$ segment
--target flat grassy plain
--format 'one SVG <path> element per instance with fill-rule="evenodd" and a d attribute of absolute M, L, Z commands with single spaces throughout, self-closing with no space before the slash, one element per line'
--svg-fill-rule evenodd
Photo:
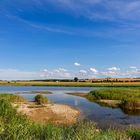
<path fill-rule="evenodd" d="M 59 86 L 74 87 L 140 87 L 140 82 L 100 82 L 96 83 L 88 82 L 54 82 L 38 81 L 8 81 L 10 82 L 6 81 L 0 81 L 0 86 Z"/>
<path fill-rule="evenodd" d="M 126 130 L 120 130 L 122 131 L 110 129 L 104 130 L 97 129 L 96 125 L 92 122 L 81 122 L 71 125 L 60 125 L 62 126 L 51 124 L 39 124 L 28 120 L 26 116 L 21 114 L 18 114 L 16 110 L 10 103 L 14 103 L 13 97 L 13 95 L 6 96 L 2 95 L 2 99 L 0 94 L 0 96 L 0 139 L 3 140 L 138 140 L 140 137 L 140 131 L 138 130 L 130 130 L 132 129 Z M 17 98 L 15 94 L 14 97 L 20 101 L 24 99 L 22 97 L 18 97 Z M 12 100 L 8 100 L 11 96 Z"/>

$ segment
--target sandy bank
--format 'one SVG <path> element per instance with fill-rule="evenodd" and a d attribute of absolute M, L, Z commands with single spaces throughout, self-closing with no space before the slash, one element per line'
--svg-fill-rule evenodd
<path fill-rule="evenodd" d="M 14 106 L 18 106 L 17 111 L 20 113 L 27 115 L 27 117 L 31 120 L 35 121 L 36 122 L 47 123 L 64 124 L 69 124 L 76 123 L 78 118 L 80 114 L 80 111 L 71 107 L 67 105 L 57 104 L 46 104 L 42 106 L 38 105 L 36 105 L 33 103 L 24 103 L 20 104 L 14 104 Z"/>

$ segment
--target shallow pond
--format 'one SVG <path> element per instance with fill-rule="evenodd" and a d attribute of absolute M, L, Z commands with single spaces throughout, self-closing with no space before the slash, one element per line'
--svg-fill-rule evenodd
<path fill-rule="evenodd" d="M 130 126 L 131 125 L 133 127 L 140 128 L 140 115 L 129 115 L 123 112 L 121 109 L 117 108 L 113 109 L 114 108 L 100 106 L 99 104 L 92 102 L 91 102 L 84 98 L 76 96 L 68 95 L 64 93 L 77 92 L 81 92 L 86 93 L 92 90 L 98 89 L 99 88 L 81 87 L 54 87 L 28 86 L 0 86 L 0 93 L 9 93 L 24 92 L 39 91 L 43 91 L 43 90 L 52 92 L 53 94 L 44 95 L 48 97 L 50 102 L 52 103 L 65 104 L 70 105 L 77 108 L 81 110 L 81 114 L 80 119 L 83 119 L 92 120 L 97 123 L 99 127 L 104 128 L 114 127 L 115 128 L 125 128 Z M 20 94 L 20 96 L 24 96 L 26 98 L 30 101 L 33 101 L 35 94 L 29 94 L 31 93 L 27 94 Z"/>

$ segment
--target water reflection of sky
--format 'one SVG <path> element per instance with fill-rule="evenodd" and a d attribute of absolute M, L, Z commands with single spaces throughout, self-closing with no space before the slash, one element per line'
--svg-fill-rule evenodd
<path fill-rule="evenodd" d="M 124 127 L 135 124 L 136 126 L 137 124 L 139 128 L 140 126 L 140 116 L 130 116 L 121 111 L 121 109 L 117 108 L 118 109 L 113 109 L 108 107 L 104 107 L 92 102 L 90 102 L 86 99 L 81 97 L 64 94 L 64 93 L 77 92 L 85 92 L 85 93 L 95 89 L 96 88 L 91 88 L 85 87 L 87 88 L 77 87 L 19 87 L 14 87 L 10 86 L 6 87 L 0 87 L 0 92 L 7 92 L 11 93 L 29 91 L 34 91 L 45 90 L 50 91 L 54 94 L 48 94 L 44 96 L 47 96 L 49 98 L 49 102 L 52 103 L 65 104 L 70 105 L 77 108 L 81 110 L 82 118 L 92 120 L 96 122 L 97 122 L 100 127 L 104 128 L 112 126 L 113 127 Z M 19 95 L 23 96 L 29 100 L 29 101 L 33 101 L 35 95 L 33 94 L 21 94 Z"/>

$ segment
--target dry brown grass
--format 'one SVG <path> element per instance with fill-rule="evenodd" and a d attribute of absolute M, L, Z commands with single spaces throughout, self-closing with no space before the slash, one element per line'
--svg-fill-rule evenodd
<path fill-rule="evenodd" d="M 3 85 L 8 86 L 72 86 L 87 87 L 106 86 L 139 86 L 140 88 L 140 82 L 101 82 L 93 83 L 88 81 L 86 82 L 52 82 L 40 81 L 42 82 L 38 81 L 18 81 L 14 82 L 0 81 L 0 85 L 3 86 L 1 85 L 5 86 Z"/>

